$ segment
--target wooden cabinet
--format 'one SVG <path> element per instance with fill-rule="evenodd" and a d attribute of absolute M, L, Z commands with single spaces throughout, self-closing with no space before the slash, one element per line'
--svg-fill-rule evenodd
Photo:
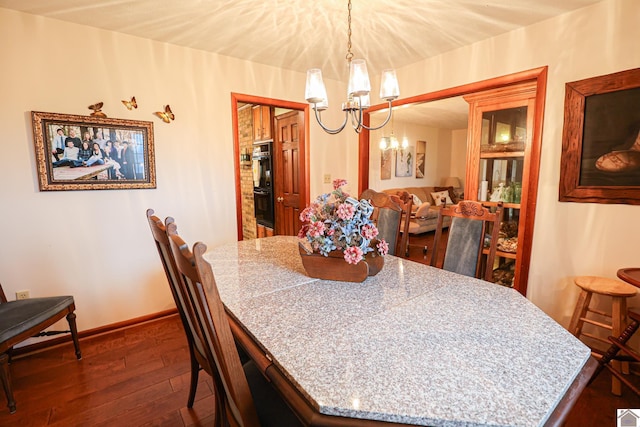
<path fill-rule="evenodd" d="M 272 139 L 272 126 L 273 128 L 272 119 L 272 107 L 267 105 L 257 105 L 252 108 L 253 126 L 253 137 L 254 141 L 260 141 Z"/>
<path fill-rule="evenodd" d="M 267 237 L 271 237 L 275 234 L 273 229 L 260 224 L 257 224 L 256 234 L 257 238 Z"/>
<path fill-rule="evenodd" d="M 465 194 L 467 199 L 478 200 L 490 207 L 502 202 L 504 207 L 504 213 L 494 271 L 494 281 L 506 286 L 511 286 L 526 296 L 537 191 L 540 136 L 541 124 L 536 124 L 536 103 L 537 87 L 534 81 L 464 96 L 470 106 L 466 181 Z"/>

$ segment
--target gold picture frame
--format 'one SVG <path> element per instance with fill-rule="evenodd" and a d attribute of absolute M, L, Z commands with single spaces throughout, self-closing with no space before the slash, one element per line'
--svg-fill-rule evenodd
<path fill-rule="evenodd" d="M 156 188 L 155 160 L 153 130 L 153 122 L 32 111 L 32 121 L 38 182 L 40 191 L 126 189 L 143 189 Z M 91 157 L 86 158 L 86 146 L 91 150 Z"/>

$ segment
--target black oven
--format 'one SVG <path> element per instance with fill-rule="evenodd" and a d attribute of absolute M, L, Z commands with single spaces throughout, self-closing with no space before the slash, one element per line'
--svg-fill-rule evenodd
<path fill-rule="evenodd" d="M 253 165 L 252 163 L 254 186 L 254 210 L 257 223 L 270 228 L 274 228 L 274 203 L 272 173 L 272 141 L 254 143 L 253 156 Z"/>
<path fill-rule="evenodd" d="M 257 223 L 273 229 L 274 225 L 274 215 L 273 194 L 271 189 L 266 189 L 254 188 L 254 208 L 256 220 Z"/>

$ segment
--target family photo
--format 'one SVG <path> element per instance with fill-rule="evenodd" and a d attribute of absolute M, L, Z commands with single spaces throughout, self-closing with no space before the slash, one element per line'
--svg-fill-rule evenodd
<path fill-rule="evenodd" d="M 77 189 L 136 188 L 137 183 L 152 183 L 155 179 L 152 157 L 151 122 L 135 122 L 104 118 L 56 115 L 52 113 L 34 113 L 34 134 L 39 162 L 39 170 L 45 172 L 40 178 L 44 189 Z M 109 188 L 99 184 L 113 185 Z M 64 187 L 55 188 L 56 184 Z M 43 117 L 53 115 L 58 117 Z"/>

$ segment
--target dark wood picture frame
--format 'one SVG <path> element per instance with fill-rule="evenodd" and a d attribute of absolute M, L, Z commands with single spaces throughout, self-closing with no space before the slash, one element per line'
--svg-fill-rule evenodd
<path fill-rule="evenodd" d="M 559 192 L 559 201 L 564 202 L 580 202 L 640 205 L 640 68 L 572 82 L 566 84 L 564 121 Z"/>
<path fill-rule="evenodd" d="M 40 191 L 125 189 L 139 189 L 156 188 L 155 160 L 153 130 L 153 122 L 32 111 L 32 121 L 37 172 Z M 93 163 L 80 160 L 76 161 L 65 158 L 66 152 L 60 146 L 64 140 L 64 146 L 85 148 L 84 141 L 93 150 L 93 144 L 99 144 L 101 154 Z M 104 147 L 113 147 L 112 156 L 106 156 Z"/>

